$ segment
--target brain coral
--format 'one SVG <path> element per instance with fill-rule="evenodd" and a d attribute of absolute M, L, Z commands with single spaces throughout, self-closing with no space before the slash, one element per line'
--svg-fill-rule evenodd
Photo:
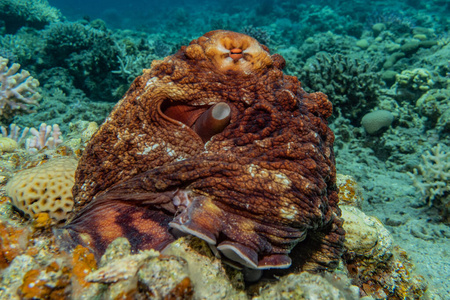
<path fill-rule="evenodd" d="M 73 207 L 73 199 L 71 190 L 74 183 L 74 176 L 77 163 L 76 159 L 64 158 L 60 158 L 51 160 L 45 164 L 19 172 L 10 180 L 6 186 L 6 193 L 12 200 L 13 205 L 26 214 L 32 217 L 39 213 L 47 212 L 53 220 L 58 221 L 65 219 Z"/>

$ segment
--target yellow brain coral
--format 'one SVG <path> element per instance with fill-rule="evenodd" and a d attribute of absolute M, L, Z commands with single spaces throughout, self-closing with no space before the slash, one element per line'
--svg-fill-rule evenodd
<path fill-rule="evenodd" d="M 74 176 L 77 165 L 77 160 L 69 158 L 60 158 L 51 160 L 45 164 L 19 172 L 10 180 L 6 186 L 6 191 L 9 197 L 11 197 L 13 205 L 26 214 L 32 217 L 39 213 L 47 212 L 53 220 L 58 221 L 65 219 L 68 213 L 72 210 L 73 206 L 72 187 L 74 183 Z"/>

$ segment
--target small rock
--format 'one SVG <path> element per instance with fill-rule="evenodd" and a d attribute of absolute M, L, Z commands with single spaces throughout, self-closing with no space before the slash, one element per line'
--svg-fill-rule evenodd
<path fill-rule="evenodd" d="M 394 117 L 392 113 L 386 110 L 377 110 L 364 115 L 361 121 L 361 124 L 366 131 L 367 133 L 372 134 L 376 133 L 378 131 L 382 128 L 385 127 L 389 127 L 392 123 L 394 119 Z"/>

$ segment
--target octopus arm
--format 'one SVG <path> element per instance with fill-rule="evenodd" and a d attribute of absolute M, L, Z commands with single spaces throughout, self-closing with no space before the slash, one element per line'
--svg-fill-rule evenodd
<path fill-rule="evenodd" d="M 61 229 L 59 234 L 65 236 L 67 248 L 72 248 L 76 245 L 81 244 L 92 249 L 99 259 L 110 243 L 118 237 L 126 237 L 130 242 L 134 251 L 145 249 L 152 249 L 161 250 L 176 239 L 169 232 L 169 223 L 173 218 L 174 208 L 171 201 L 173 192 L 159 193 L 155 194 L 150 192 L 142 193 L 138 192 L 134 188 L 134 192 L 129 190 L 126 194 L 121 193 L 117 190 L 101 194 L 96 197 L 86 206 L 82 209 L 70 223 Z"/>

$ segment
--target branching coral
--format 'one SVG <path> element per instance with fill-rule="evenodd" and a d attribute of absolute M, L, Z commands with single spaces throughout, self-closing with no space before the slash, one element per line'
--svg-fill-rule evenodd
<path fill-rule="evenodd" d="M 418 169 L 414 169 L 413 173 L 409 173 L 411 177 L 414 181 L 414 185 L 419 188 L 424 198 L 431 202 L 438 196 L 442 196 L 446 193 L 450 191 L 450 152 L 442 151 L 440 143 L 422 156 L 423 164 L 419 165 Z"/>
<path fill-rule="evenodd" d="M 28 153 L 33 154 L 44 148 L 52 150 L 57 148 L 63 141 L 62 134 L 58 124 L 51 126 L 44 123 L 40 123 L 39 129 L 26 127 L 21 132 L 21 128 L 15 124 L 11 124 L 10 126 L 9 134 L 6 127 L 1 126 L 1 137 L 9 138 L 15 141 L 26 149 Z M 28 133 L 32 135 L 31 137 L 27 137 Z"/>
<path fill-rule="evenodd" d="M 20 127 L 15 124 L 10 124 L 9 129 L 10 127 L 9 134 L 7 128 L 3 126 L 1 128 L 1 135 L 8 138 L 12 139 L 18 143 L 16 144 L 20 144 L 25 140 L 25 136 L 27 135 L 29 131 L 29 127 L 24 128 L 20 134 Z"/>
<path fill-rule="evenodd" d="M 414 169 L 413 173 L 408 173 L 414 181 L 414 185 L 418 188 L 427 202 L 431 205 L 442 206 L 444 215 L 448 214 L 450 206 L 450 199 L 449 195 L 450 191 L 450 152 L 447 152 L 441 149 L 441 145 L 438 144 L 422 156 L 423 162 L 422 164 L 418 166 L 418 169 Z"/>
<path fill-rule="evenodd" d="M 332 103 L 340 109 L 344 117 L 348 117 L 356 124 L 360 117 L 370 109 L 374 107 L 377 103 L 379 80 L 375 73 L 372 72 L 369 64 L 350 57 L 339 54 L 333 55 L 324 52 L 320 52 L 314 57 L 308 59 L 299 77 L 300 81 L 304 84 L 307 90 L 321 91 L 327 94 Z"/>
<path fill-rule="evenodd" d="M 271 41 L 270 37 L 270 33 L 269 33 L 265 30 L 259 27 L 255 27 L 251 25 L 242 28 L 241 31 L 242 33 L 250 36 L 256 39 L 261 43 L 267 45 L 269 45 Z"/>
<path fill-rule="evenodd" d="M 44 123 L 43 122 L 40 126 L 39 130 L 32 128 L 30 129 L 30 133 L 34 136 L 27 139 L 25 146 L 29 153 L 34 153 L 46 147 L 49 149 L 55 149 L 58 145 L 62 143 L 62 139 L 61 132 L 59 128 L 58 124 L 54 124 L 53 127 Z"/>
<path fill-rule="evenodd" d="M 39 84 L 38 80 L 33 78 L 28 71 L 22 70 L 19 74 L 20 65 L 16 63 L 12 64 L 8 69 L 8 60 L 0 56 L 0 117 L 5 119 L 12 116 L 17 111 L 21 111 L 30 112 L 28 105 L 37 105 L 37 100 L 41 97 L 37 90 Z"/>

